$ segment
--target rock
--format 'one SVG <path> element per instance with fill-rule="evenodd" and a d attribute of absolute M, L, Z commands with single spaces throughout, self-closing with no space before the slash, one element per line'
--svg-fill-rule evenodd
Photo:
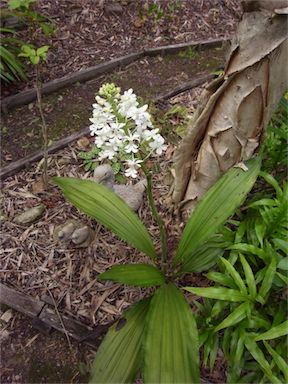
<path fill-rule="evenodd" d="M 72 220 L 67 220 L 65 223 L 55 227 L 53 234 L 53 238 L 55 241 L 68 242 L 71 240 L 71 237 L 76 228 L 79 226 L 79 223 L 75 220 L 70 219 Z"/>
<path fill-rule="evenodd" d="M 0 319 L 6 323 L 8 323 L 11 319 L 13 316 L 12 309 L 9 309 L 2 314 Z"/>
<path fill-rule="evenodd" d="M 94 231 L 87 225 L 79 221 L 71 219 L 66 221 L 65 223 L 55 227 L 53 234 L 53 239 L 56 241 L 70 243 L 68 242 L 72 242 L 77 248 L 81 248 L 88 247 L 94 239 Z"/>
<path fill-rule="evenodd" d="M 89 226 L 85 225 L 85 226 L 76 229 L 73 233 L 71 237 L 72 242 L 77 246 L 75 247 L 85 248 L 83 247 L 88 247 L 94 239 L 94 232 Z"/>
<path fill-rule="evenodd" d="M 31 208 L 29 208 L 22 213 L 16 216 L 15 217 L 13 221 L 17 224 L 21 225 L 25 225 L 30 224 L 34 222 L 41 217 L 45 210 L 45 205 L 42 204 Z"/>
<path fill-rule="evenodd" d="M 34 194 L 43 193 L 45 190 L 45 185 L 42 179 L 40 179 L 36 181 L 32 184 L 32 191 Z"/>
<path fill-rule="evenodd" d="M 81 138 L 77 141 L 78 148 L 79 147 L 81 149 L 87 149 L 90 145 L 91 144 L 90 140 L 86 137 L 85 136 Z"/>
<path fill-rule="evenodd" d="M 123 12 L 123 7 L 118 3 L 113 3 L 109 4 L 105 4 L 104 6 L 104 10 L 107 15 L 114 14 L 122 14 Z"/>
<path fill-rule="evenodd" d="M 115 176 L 113 170 L 109 164 L 103 164 L 94 169 L 94 181 L 105 186 L 113 191 L 126 202 L 126 203 L 133 211 L 137 211 L 140 207 L 143 200 L 143 195 L 147 185 L 146 178 L 140 181 L 134 185 L 121 185 L 115 183 Z"/>

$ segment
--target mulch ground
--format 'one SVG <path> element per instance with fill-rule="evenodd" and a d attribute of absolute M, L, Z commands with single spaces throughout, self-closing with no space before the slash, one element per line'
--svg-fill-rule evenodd
<path fill-rule="evenodd" d="M 235 0 L 162 0 L 157 2 L 164 14 L 160 19 L 156 19 L 156 13 L 148 13 L 153 0 L 121 0 L 113 2 L 109 0 L 54 0 L 50 1 L 39 0 L 35 9 L 52 20 L 56 28 L 55 34 L 48 39 L 39 32 L 37 46 L 50 45 L 47 65 L 42 67 L 42 80 L 45 82 L 126 54 L 141 50 L 146 48 L 219 37 L 227 37 L 233 35 L 242 13 L 239 1 Z M 34 75 L 33 68 L 28 68 L 28 82 L 2 87 L 2 97 L 33 86 Z M 117 3 L 122 11 L 116 13 L 111 10 L 111 3 Z M 28 40 L 28 32 L 23 30 L 19 32 L 19 38 Z"/>

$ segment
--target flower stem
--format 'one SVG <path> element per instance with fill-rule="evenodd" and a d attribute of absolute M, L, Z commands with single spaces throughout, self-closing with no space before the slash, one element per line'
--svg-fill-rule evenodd
<path fill-rule="evenodd" d="M 43 146 L 44 159 L 43 166 L 43 176 L 44 186 L 46 190 L 48 186 L 48 172 L 47 174 L 48 168 L 48 131 L 45 118 L 43 111 L 42 98 L 42 84 L 40 78 L 39 70 L 39 66 L 37 64 L 36 66 L 36 88 L 38 107 L 40 114 L 42 122 L 42 126 Z"/>
<path fill-rule="evenodd" d="M 163 263 L 167 263 L 167 238 L 166 231 L 164 223 L 157 210 L 154 199 L 152 191 L 152 175 L 150 171 L 146 169 L 146 167 L 142 163 L 141 167 L 146 177 L 147 181 L 147 191 L 149 203 L 151 208 L 152 214 L 154 218 L 155 219 L 160 231 L 160 235 L 162 250 L 162 259 Z M 166 269 L 166 266 L 164 266 L 164 269 Z"/>

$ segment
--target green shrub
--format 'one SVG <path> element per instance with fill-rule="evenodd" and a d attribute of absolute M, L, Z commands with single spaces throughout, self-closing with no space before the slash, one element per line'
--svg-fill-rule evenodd
<path fill-rule="evenodd" d="M 223 351 L 229 367 L 227 383 L 254 382 L 267 382 L 278 383 L 287 381 L 288 367 L 283 358 L 287 352 L 287 338 L 282 337 L 288 334 L 288 323 L 286 319 L 287 302 L 283 292 L 288 282 L 287 269 L 288 271 L 287 212 L 288 195 L 286 182 L 282 189 L 275 179 L 267 173 L 261 173 L 265 181 L 274 187 L 275 191 L 274 195 L 254 201 L 250 203 L 239 221 L 232 221 L 236 228 L 234 235 L 234 245 L 230 246 L 227 258 L 220 259 L 219 270 L 205 274 L 207 278 L 215 283 L 214 287 L 200 288 L 194 287 L 187 288 L 190 292 L 206 298 L 202 304 L 197 302 L 198 310 L 197 321 L 200 331 L 200 343 L 204 348 L 204 364 L 207 365 L 209 360 L 210 370 L 214 365 L 216 356 L 219 348 Z"/>

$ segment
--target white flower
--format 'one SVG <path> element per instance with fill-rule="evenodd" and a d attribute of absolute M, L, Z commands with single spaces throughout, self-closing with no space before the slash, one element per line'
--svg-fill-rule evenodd
<path fill-rule="evenodd" d="M 119 105 L 119 111 L 123 116 L 128 117 L 132 113 L 130 112 L 136 108 L 137 108 L 138 104 L 136 95 L 134 94 L 132 89 L 128 89 L 130 90 L 124 92 L 124 93 L 121 97 Z"/>
<path fill-rule="evenodd" d="M 110 142 L 108 142 L 104 144 L 102 148 L 104 148 L 103 149 L 99 156 L 99 160 L 103 160 L 103 159 L 107 158 L 110 160 L 112 160 L 115 156 L 118 150 L 118 146 Z"/>
<path fill-rule="evenodd" d="M 159 129 L 157 128 L 150 130 L 147 129 L 143 131 L 143 138 L 147 141 L 151 140 L 151 139 L 155 140 L 156 135 L 159 133 Z"/>
<path fill-rule="evenodd" d="M 139 150 L 139 146 L 140 136 L 136 133 L 131 134 L 129 131 L 129 133 L 126 137 L 125 135 L 125 142 L 129 142 L 125 145 L 125 152 L 128 153 L 137 153 Z"/>
<path fill-rule="evenodd" d="M 128 169 L 125 170 L 125 175 L 128 177 L 136 178 L 138 174 L 137 170 L 142 166 L 139 165 L 143 162 L 141 160 L 131 159 L 132 160 L 127 160 L 126 163 L 128 165 Z"/>
<path fill-rule="evenodd" d="M 96 144 L 98 148 L 101 148 L 106 141 L 108 141 L 111 134 L 111 129 L 109 125 L 108 125 L 97 131 L 96 132 L 95 144 Z"/>
<path fill-rule="evenodd" d="M 167 145 L 164 144 L 164 138 L 159 134 L 158 134 L 153 137 L 154 141 L 149 142 L 149 145 L 151 149 L 155 151 L 157 155 L 161 155 L 164 150 L 166 150 L 167 146 Z"/>

